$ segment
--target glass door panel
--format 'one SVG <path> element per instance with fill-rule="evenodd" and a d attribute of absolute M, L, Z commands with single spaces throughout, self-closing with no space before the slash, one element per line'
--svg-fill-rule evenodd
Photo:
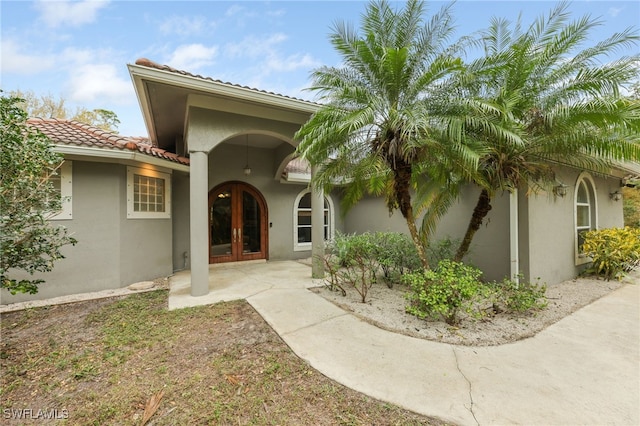
<path fill-rule="evenodd" d="M 252 253 L 259 253 L 261 250 L 261 211 L 259 203 L 250 193 L 243 191 L 242 214 L 242 240 L 243 244 L 242 251 L 243 254 Z"/>
<path fill-rule="evenodd" d="M 210 263 L 231 262 L 233 261 L 263 259 L 267 258 L 267 243 L 268 239 L 266 203 L 259 192 L 248 185 L 240 182 L 232 182 L 222 185 L 211 191 L 209 195 L 210 246 L 209 259 Z"/>
<path fill-rule="evenodd" d="M 233 256 L 232 236 L 233 232 L 233 198 L 231 189 L 223 191 L 216 195 L 211 208 L 210 214 L 211 232 L 210 241 L 211 243 L 210 256 Z"/>

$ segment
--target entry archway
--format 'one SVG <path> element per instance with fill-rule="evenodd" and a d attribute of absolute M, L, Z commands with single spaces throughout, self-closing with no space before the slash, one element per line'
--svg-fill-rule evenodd
<path fill-rule="evenodd" d="M 261 259 L 268 259 L 268 215 L 267 206 L 264 198 L 258 190 L 245 182 L 231 181 L 218 185 L 209 192 L 209 263 L 219 263 Z"/>

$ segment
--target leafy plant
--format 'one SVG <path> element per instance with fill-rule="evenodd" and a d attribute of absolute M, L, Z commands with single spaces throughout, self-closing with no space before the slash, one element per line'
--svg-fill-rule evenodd
<path fill-rule="evenodd" d="M 69 235 L 64 227 L 54 225 L 46 219 L 61 208 L 61 197 L 48 178 L 56 174 L 63 160 L 61 155 L 54 152 L 52 144 L 46 136 L 27 125 L 27 113 L 18 106 L 22 99 L 2 96 L 0 100 L 0 240 L 0 288 L 5 288 L 13 294 L 20 293 L 37 293 L 39 284 L 44 283 L 43 279 L 22 279 L 9 277 L 9 270 L 22 270 L 31 275 L 37 272 L 48 272 L 52 270 L 55 262 L 64 257 L 60 248 L 68 244 L 75 245 L 76 240 Z"/>
<path fill-rule="evenodd" d="M 375 245 L 370 233 L 357 235 L 338 235 L 326 256 L 325 265 L 329 268 L 330 286 L 334 291 L 337 287 L 342 290 L 343 295 L 347 294 L 345 293 L 343 285 L 350 285 L 357 291 L 360 296 L 363 303 L 365 304 L 368 291 L 377 280 L 376 274 L 378 269 L 378 265 L 375 259 Z"/>
<path fill-rule="evenodd" d="M 622 189 L 623 195 L 623 207 L 624 225 L 640 229 L 640 187 L 636 186 L 635 188 L 626 187 Z"/>
<path fill-rule="evenodd" d="M 427 248 L 427 253 L 429 260 L 430 264 L 437 265 L 443 260 L 448 259 L 453 260 L 456 252 L 456 250 L 460 243 L 460 239 L 453 239 L 448 237 L 436 241 L 432 241 Z"/>
<path fill-rule="evenodd" d="M 400 233 L 388 232 L 378 232 L 371 235 L 374 248 L 372 253 L 383 272 L 384 279 L 388 287 L 391 288 L 397 279 L 406 272 L 416 270 L 422 266 L 414 244 L 408 235 Z"/>
<path fill-rule="evenodd" d="M 585 239 L 582 247 L 584 255 L 590 257 L 592 261 L 591 267 L 587 269 L 587 273 L 592 273 L 603 276 L 608 280 L 612 278 L 617 279 L 621 278 L 624 274 L 632 269 L 640 263 L 640 229 L 636 228 L 627 227 L 623 228 L 610 228 L 606 229 L 589 231 L 585 233 Z"/>
<path fill-rule="evenodd" d="M 535 283 L 526 282 L 521 279 L 517 281 L 509 279 L 505 279 L 501 282 L 494 282 L 484 285 L 488 290 L 486 294 L 491 301 L 493 310 L 497 312 L 516 312 L 521 313 L 533 310 L 539 310 L 543 309 L 547 306 L 546 289 L 546 285 L 539 285 Z"/>
<path fill-rule="evenodd" d="M 474 310 L 474 303 L 480 292 L 482 285 L 479 280 L 482 273 L 479 269 L 461 263 L 448 260 L 442 260 L 435 269 L 415 272 L 404 275 L 402 279 L 412 290 L 407 296 L 410 303 L 406 311 L 421 318 L 443 319 L 446 323 L 453 325 L 458 324 L 460 320 L 459 314 L 461 310 L 470 313 Z"/>

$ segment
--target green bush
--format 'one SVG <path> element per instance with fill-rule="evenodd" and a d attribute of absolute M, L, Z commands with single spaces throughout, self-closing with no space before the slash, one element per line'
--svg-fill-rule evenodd
<path fill-rule="evenodd" d="M 501 282 L 493 282 L 485 285 L 487 289 L 486 296 L 492 301 L 492 307 L 495 312 L 506 312 L 511 313 L 516 312 L 520 313 L 525 312 L 544 309 L 547 305 L 546 292 L 546 285 L 540 285 L 533 283 L 505 279 Z"/>
<path fill-rule="evenodd" d="M 448 259 L 453 260 L 455 255 L 456 251 L 460 244 L 460 239 L 452 239 L 448 237 L 435 241 L 431 241 L 427 248 L 427 255 L 430 265 L 437 265 L 443 260 Z"/>
<path fill-rule="evenodd" d="M 378 265 L 374 255 L 376 248 L 370 233 L 356 235 L 348 235 L 340 234 L 336 236 L 325 257 L 325 264 L 329 271 L 329 287 L 333 290 L 340 289 L 345 296 L 344 285 L 351 285 L 361 297 L 361 301 L 365 304 L 368 291 L 377 280 Z"/>
<path fill-rule="evenodd" d="M 406 311 L 420 318 L 441 319 L 452 326 L 459 323 L 463 314 L 476 319 L 500 312 L 513 313 L 520 313 L 543 309 L 547 306 L 546 291 L 546 286 L 506 279 L 501 282 L 484 283 L 480 281 L 481 271 L 471 266 L 445 259 L 439 263 L 436 269 L 432 270 L 412 272 L 404 275 L 401 280 L 410 287 L 410 292 L 406 295 L 409 302 Z"/>
<path fill-rule="evenodd" d="M 402 275 L 406 272 L 416 270 L 421 267 L 421 263 L 413 242 L 408 235 L 400 233 L 388 232 L 379 232 L 370 235 L 374 248 L 372 253 L 383 272 L 384 279 L 388 287 L 392 287 L 394 282 Z"/>
<path fill-rule="evenodd" d="M 410 287 L 411 291 L 407 296 L 410 305 L 406 307 L 406 311 L 421 318 L 443 319 L 449 324 L 454 325 L 458 323 L 460 319 L 459 314 L 461 310 L 469 314 L 473 313 L 476 299 L 479 295 L 482 285 L 479 280 L 482 273 L 479 269 L 460 263 L 449 260 L 442 260 L 434 270 L 421 271 L 405 274 L 401 280 Z"/>
<path fill-rule="evenodd" d="M 627 227 L 623 228 L 610 228 L 606 229 L 589 231 L 585 233 L 585 239 L 582 248 L 583 254 L 591 258 L 592 262 L 591 267 L 587 269 L 587 273 L 592 273 L 603 276 L 608 280 L 612 278 L 617 279 L 621 278 L 624 274 L 632 269 L 640 263 L 640 229 L 636 228 Z"/>

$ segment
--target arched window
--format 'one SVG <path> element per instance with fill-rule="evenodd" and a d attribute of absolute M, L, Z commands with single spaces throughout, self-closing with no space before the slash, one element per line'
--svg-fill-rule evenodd
<path fill-rule="evenodd" d="M 311 250 L 311 233 L 312 222 L 311 213 L 311 194 L 310 190 L 304 190 L 297 197 L 294 204 L 294 251 L 300 251 Z M 324 196 L 324 237 L 325 241 L 333 238 L 334 227 L 333 214 L 334 209 L 331 198 Z"/>
<path fill-rule="evenodd" d="M 594 180 L 586 173 L 582 173 L 578 178 L 575 191 L 575 242 L 576 264 L 588 263 L 590 260 L 582 254 L 582 247 L 584 240 L 584 234 L 590 230 L 597 229 L 597 203 Z"/>

